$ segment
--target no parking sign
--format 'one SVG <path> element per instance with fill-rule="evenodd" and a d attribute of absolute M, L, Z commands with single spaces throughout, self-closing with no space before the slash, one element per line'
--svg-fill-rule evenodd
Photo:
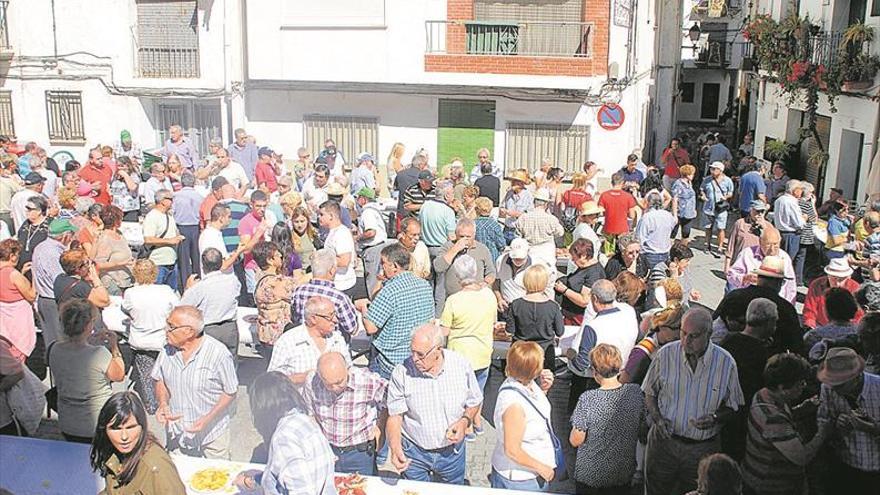
<path fill-rule="evenodd" d="M 597 114 L 597 119 L 599 126 L 606 130 L 615 130 L 621 127 L 624 122 L 625 118 L 624 110 L 620 106 L 613 104 L 603 104 L 600 108 Z"/>

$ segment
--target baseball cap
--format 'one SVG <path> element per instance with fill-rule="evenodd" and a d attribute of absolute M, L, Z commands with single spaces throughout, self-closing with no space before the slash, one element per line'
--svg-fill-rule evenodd
<path fill-rule="evenodd" d="M 375 199 L 376 195 L 374 189 L 366 187 L 362 187 L 357 193 L 357 197 L 365 197 L 369 199 Z"/>
<path fill-rule="evenodd" d="M 48 231 L 49 235 L 54 236 L 60 235 L 66 232 L 76 232 L 77 228 L 67 219 L 54 219 L 49 225 Z"/>
<path fill-rule="evenodd" d="M 429 180 L 433 181 L 435 178 L 434 174 L 429 170 L 423 170 L 419 173 L 418 178 L 420 180 Z"/>
<path fill-rule="evenodd" d="M 24 181 L 24 185 L 35 185 L 44 182 L 46 180 L 43 176 L 36 172 L 30 172 L 25 176 Z"/>
<path fill-rule="evenodd" d="M 719 161 L 715 161 L 710 164 L 709 168 L 714 168 L 724 170 L 725 166 L 723 162 Z"/>
<path fill-rule="evenodd" d="M 260 147 L 258 151 L 258 155 L 262 155 L 271 156 L 275 153 L 274 152 L 271 148 L 267 147 Z"/>
<path fill-rule="evenodd" d="M 762 211 L 766 211 L 770 208 L 769 207 L 763 200 L 757 199 L 756 200 L 752 200 L 750 203 L 750 209 L 752 209 Z"/>
<path fill-rule="evenodd" d="M 510 253 L 509 251 L 510 258 L 517 259 L 523 259 L 528 256 L 529 246 L 528 242 L 522 238 L 516 238 L 511 242 L 510 247 Z"/>
<path fill-rule="evenodd" d="M 375 162 L 375 158 L 369 153 L 367 152 L 363 152 L 357 156 L 357 161 L 360 162 L 367 161 L 371 161 Z"/>

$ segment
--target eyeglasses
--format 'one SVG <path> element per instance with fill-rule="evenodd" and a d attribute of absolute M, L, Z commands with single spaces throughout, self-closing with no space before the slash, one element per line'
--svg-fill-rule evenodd
<path fill-rule="evenodd" d="M 191 325 L 184 325 L 174 326 L 169 323 L 166 322 L 166 332 L 171 333 L 172 333 L 182 328 L 191 328 Z"/>
<path fill-rule="evenodd" d="M 439 346 L 434 346 L 427 351 L 423 353 L 417 351 L 413 351 L 412 353 L 414 360 L 423 361 L 429 357 L 433 352 L 439 348 Z"/>
<path fill-rule="evenodd" d="M 335 313 L 331 313 L 330 315 L 316 314 L 315 315 L 329 322 L 334 322 L 338 321 L 338 318 Z"/>

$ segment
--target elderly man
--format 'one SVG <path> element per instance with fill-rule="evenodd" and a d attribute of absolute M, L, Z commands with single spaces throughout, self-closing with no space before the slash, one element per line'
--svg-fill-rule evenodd
<path fill-rule="evenodd" d="M 747 433 L 747 420 L 753 397 L 757 391 L 764 387 L 763 373 L 770 356 L 770 344 L 776 331 L 778 313 L 776 303 L 766 298 L 757 298 L 748 303 L 745 318 L 745 329 L 741 332 L 729 333 L 720 346 L 730 353 L 735 362 L 740 384 L 743 394 L 745 407 L 738 410 L 734 418 L 722 432 L 722 444 L 724 452 L 737 460 L 742 460 L 745 453 L 745 444 Z"/>
<path fill-rule="evenodd" d="M 524 296 L 526 292 L 523 280 L 526 269 L 533 265 L 539 264 L 546 267 L 550 276 L 546 293 L 549 297 L 553 297 L 553 285 L 556 275 L 554 266 L 533 258 L 529 254 L 529 245 L 525 239 L 517 238 L 510 243 L 510 249 L 497 260 L 496 267 L 496 279 L 492 285 L 496 298 L 499 312 L 504 313 L 511 302 Z"/>
<path fill-rule="evenodd" d="M 505 238 L 509 244 L 515 236 L 516 230 L 515 226 L 518 219 L 524 214 L 530 211 L 534 208 L 534 201 L 531 192 L 525 187 L 531 180 L 528 172 L 524 169 L 517 169 L 504 179 L 510 181 L 510 186 L 500 206 L 499 213 L 499 217 L 504 219 L 504 230 Z"/>
<path fill-rule="evenodd" d="M 276 342 L 267 371 L 279 371 L 288 376 L 293 383 L 299 387 L 305 384 L 308 374 L 316 370 L 319 357 L 326 352 L 337 352 L 343 355 L 347 364 L 352 364 L 348 346 L 340 333 L 336 331 L 337 319 L 332 300 L 316 295 L 305 302 L 303 324 L 286 331 Z"/>
<path fill-rule="evenodd" d="M 357 156 L 357 167 L 351 172 L 349 188 L 352 195 L 356 194 L 364 188 L 370 189 L 376 192 L 376 185 L 375 158 L 370 154 L 365 152 Z"/>
<path fill-rule="evenodd" d="M 167 175 L 168 168 L 166 164 L 162 162 L 154 162 L 150 168 L 150 178 L 144 183 L 143 194 L 144 201 L 149 207 L 156 203 L 155 195 L 157 191 L 163 189 L 173 191 L 173 187 L 171 182 Z"/>
<path fill-rule="evenodd" d="M 712 320 L 709 312 L 701 308 L 693 308 L 686 313 L 682 321 L 681 340 L 668 343 L 657 351 L 642 385 L 651 426 L 647 444 L 645 474 L 647 495 L 664 495 L 688 492 L 696 488 L 697 468 L 699 462 L 704 456 L 720 451 L 721 445 L 719 434 L 723 426 L 744 403 L 734 360 L 727 351 L 710 342 Z"/>
<path fill-rule="evenodd" d="M 798 202 L 804 191 L 804 187 L 801 181 L 795 180 L 789 180 L 785 187 L 785 193 L 779 196 L 774 203 L 774 225 L 781 235 L 781 249 L 785 251 L 793 261 L 800 247 L 800 231 L 806 227 L 805 217 L 802 213 Z"/>
<path fill-rule="evenodd" d="M 786 252 L 780 249 L 781 237 L 778 231 L 774 228 L 764 228 L 760 237 L 758 246 L 743 249 L 739 256 L 730 267 L 726 273 L 727 283 L 726 291 L 749 286 L 757 281 L 756 269 L 760 266 L 763 259 L 767 256 L 776 256 L 780 258 L 784 266 L 784 272 L 785 282 L 780 290 L 779 295 L 788 301 L 794 303 L 796 295 L 795 273 L 792 260 Z"/>
<path fill-rule="evenodd" d="M 472 168 L 469 178 L 470 183 L 475 184 L 480 177 L 487 174 L 482 171 L 484 167 L 489 168 L 490 172 L 487 172 L 500 180 L 502 176 L 502 171 L 501 167 L 493 162 L 490 158 L 490 151 L 486 148 L 481 148 L 477 153 L 477 157 L 478 161 Z"/>
<path fill-rule="evenodd" d="M 347 339 L 358 332 L 357 311 L 350 298 L 344 293 L 335 288 L 333 280 L 337 269 L 336 262 L 336 255 L 332 250 L 324 248 L 313 253 L 311 268 L 313 277 L 308 282 L 297 287 L 293 292 L 291 299 L 291 320 L 294 325 L 300 325 L 305 319 L 305 305 L 308 300 L 317 296 L 324 298 L 332 302 L 338 322 L 338 328 L 343 335 Z"/>
<path fill-rule="evenodd" d="M 779 161 L 773 163 L 771 170 L 771 177 L 765 181 L 767 192 L 768 202 L 774 202 L 785 193 L 789 183 L 791 180 L 787 173 L 784 163 Z"/>
<path fill-rule="evenodd" d="M 568 407 L 569 413 L 574 410 L 582 393 L 586 390 L 598 387 L 597 383 L 592 380 L 593 375 L 589 355 L 591 350 L 596 346 L 603 343 L 613 345 L 620 351 L 622 362 L 626 363 L 639 335 L 639 327 L 635 312 L 622 309 L 616 305 L 617 293 L 615 286 L 611 281 L 602 279 L 595 282 L 591 285 L 590 303 L 595 316 L 582 327 L 579 348 L 568 350 L 569 361 L 568 368 L 573 373 Z"/>
<path fill-rule="evenodd" d="M 430 254 L 427 247 L 420 239 L 421 235 L 421 227 L 417 219 L 408 217 L 403 219 L 399 233 L 396 240 L 389 240 L 384 243 L 369 248 L 364 251 L 363 257 L 367 287 L 372 297 L 381 287 L 377 283 L 382 272 L 381 263 L 381 251 L 385 246 L 398 243 L 406 249 L 411 255 L 410 271 L 418 277 L 429 281 L 432 275 Z"/>
<path fill-rule="evenodd" d="M 737 220 L 734 224 L 730 234 L 725 254 L 723 272 L 727 272 L 732 262 L 736 260 L 741 252 L 745 249 L 759 245 L 759 239 L 765 229 L 773 225 L 765 219 L 766 212 L 769 210 L 769 206 L 763 201 L 759 199 L 750 202 L 750 209 L 748 215 Z"/>
<path fill-rule="evenodd" d="M 183 188 L 173 194 L 174 209 L 173 207 L 173 216 L 179 232 L 184 238 L 178 247 L 178 266 L 181 281 L 187 281 L 192 273 L 201 273 L 198 241 L 200 233 L 198 212 L 203 199 L 202 195 L 194 189 L 196 178 L 190 171 L 183 171 L 180 181 Z"/>
<path fill-rule="evenodd" d="M 250 141 L 246 130 L 242 128 L 237 128 L 234 132 L 235 141 L 228 147 L 228 154 L 231 159 L 241 165 L 248 178 L 247 182 L 250 183 L 253 179 L 257 161 L 258 161 L 258 149 L 256 145 Z"/>
<path fill-rule="evenodd" d="M 679 221 L 663 206 L 663 196 L 659 192 L 653 191 L 647 194 L 648 208 L 638 222 L 635 232 L 641 244 L 641 255 L 644 259 L 649 270 L 660 263 L 667 263 L 669 259 L 669 253 L 672 246 L 672 232 Z"/>
<path fill-rule="evenodd" d="M 554 265 L 556 261 L 556 248 L 555 239 L 564 235 L 565 231 L 558 218 L 546 211 L 550 201 L 549 192 L 545 189 L 538 189 L 534 194 L 534 208 L 521 215 L 514 224 L 518 236 L 523 238 L 530 244 L 530 257 Z"/>
<path fill-rule="evenodd" d="M 334 351 L 324 353 L 318 360 L 317 372 L 310 374 L 301 394 L 310 412 L 327 438 L 336 457 L 335 471 L 372 476 L 376 474 L 376 453 L 381 444 L 387 418 L 386 403 L 387 382 L 375 373 L 361 367 L 351 366 L 344 355 Z"/>
<path fill-rule="evenodd" d="M 434 197 L 426 199 L 419 209 L 418 217 L 421 225 L 422 239 L 428 248 L 433 260 L 439 253 L 444 243 L 454 238 L 455 224 L 455 212 L 451 205 L 454 198 L 454 188 L 451 182 L 443 181 L 434 188 Z"/>
<path fill-rule="evenodd" d="M 750 302 L 757 298 L 767 298 L 776 305 L 778 318 L 774 337 L 770 343 L 771 353 L 790 352 L 799 353 L 803 347 L 803 335 L 796 310 L 793 304 L 779 295 L 780 286 L 787 282 L 782 259 L 777 256 L 767 256 L 753 273 L 756 277 L 756 284 L 734 290 L 726 294 L 717 307 L 714 313 L 715 322 L 712 341 L 721 344 L 728 333 L 739 332 L 744 328 L 746 311 Z"/>
<path fill-rule="evenodd" d="M 374 188 L 363 187 L 357 193 L 357 204 L 360 209 L 360 213 L 357 220 L 358 226 L 357 239 L 358 247 L 362 250 L 385 243 L 388 239 L 385 214 L 383 212 L 380 205 L 375 201 L 376 193 Z"/>
<path fill-rule="evenodd" d="M 493 175 L 492 165 L 488 163 L 480 166 L 479 170 L 475 165 L 475 170 L 478 170 L 482 175 L 472 183 L 478 188 L 480 197 L 485 197 L 489 199 L 493 207 L 499 207 L 500 203 L 500 199 L 501 179 L 497 176 Z"/>
<path fill-rule="evenodd" d="M 114 152 L 117 160 L 123 156 L 130 158 L 135 165 L 140 166 L 144 160 L 143 153 L 140 147 L 133 142 L 131 134 L 128 130 L 122 130 L 120 133 L 120 138 L 118 146 L 116 146 Z"/>
<path fill-rule="evenodd" d="M 182 166 L 188 169 L 193 170 L 198 163 L 199 157 L 198 153 L 190 139 L 185 136 L 181 125 L 174 124 L 169 127 L 169 137 L 162 148 L 157 151 L 157 154 L 166 158 L 166 159 L 172 155 L 177 155 Z"/>
<path fill-rule="evenodd" d="M 410 343 L 412 330 L 418 326 L 431 320 L 435 315 L 431 286 L 425 280 L 415 276 L 410 270 L 412 256 L 401 244 L 390 244 L 382 249 L 381 256 L 382 274 L 380 278 L 381 286 L 364 317 L 364 326 L 368 334 L 373 335 L 370 364 L 370 369 L 378 373 L 384 378 L 389 378 L 394 367 L 406 359 Z"/>
<path fill-rule="evenodd" d="M 187 280 L 187 287 L 181 299 L 181 305 L 197 307 L 203 315 L 204 333 L 216 339 L 225 345 L 233 358 L 233 362 L 237 362 L 239 337 L 236 317 L 240 284 L 236 277 L 231 273 L 225 273 L 221 270 L 225 261 L 222 253 L 218 249 L 210 247 L 201 254 L 201 264 L 203 272 L 202 278 L 196 281 L 195 276 Z"/>
<path fill-rule="evenodd" d="M 56 302 L 53 287 L 55 279 L 64 272 L 60 263 L 60 255 L 68 249 L 77 230 L 69 220 L 63 219 L 55 219 L 48 225 L 48 238 L 34 248 L 32 258 L 32 272 L 34 284 L 37 294 L 37 308 L 42 321 L 41 327 L 44 343 L 47 349 L 57 339 L 61 331 L 58 306 Z"/>
<path fill-rule="evenodd" d="M 875 493 L 880 483 L 880 376 L 865 372 L 865 360 L 850 348 L 831 348 L 828 352 L 817 374 L 818 380 L 822 383 L 817 421 L 820 425 L 833 424 L 831 447 L 833 456 L 829 468 L 828 493 L 868 494 Z"/>
<path fill-rule="evenodd" d="M 112 180 L 113 172 L 108 166 L 105 166 L 100 148 L 95 148 L 89 151 L 89 160 L 78 172 L 80 180 L 89 183 L 92 188 L 91 196 L 96 202 L 106 206 L 110 204 L 111 200 L 109 192 L 109 185 Z"/>
<path fill-rule="evenodd" d="M 442 300 L 435 300 L 438 315 L 442 312 L 445 299 L 461 290 L 461 282 L 455 270 L 450 269 L 457 258 L 464 256 L 470 257 L 476 262 L 481 279 L 490 286 L 494 283 L 496 270 L 495 262 L 492 258 L 487 247 L 475 239 L 476 228 L 473 219 L 462 218 L 458 223 L 455 229 L 456 242 L 446 241 L 433 262 L 433 268 L 438 275 L 443 273 L 444 287 Z"/>
<path fill-rule="evenodd" d="M 179 233 L 171 213 L 173 202 L 173 194 L 170 190 L 160 189 L 156 194 L 156 202 L 154 206 L 146 216 L 143 222 L 144 245 L 150 248 L 149 258 L 159 269 L 156 283 L 167 285 L 174 290 L 178 289 L 177 251 L 176 246 L 185 239 Z"/>
<path fill-rule="evenodd" d="M 45 198 L 43 191 L 45 180 L 41 175 L 35 172 L 30 172 L 23 180 L 23 188 L 20 188 L 11 196 L 9 206 L 14 229 L 9 232 L 14 234 L 27 222 L 27 206 L 29 199 L 36 197 L 41 197 Z"/>
<path fill-rule="evenodd" d="M 166 349 L 159 354 L 150 377 L 155 381 L 155 389 L 158 406 L 156 418 L 165 428 L 167 435 L 166 449 L 192 456 L 229 460 L 230 452 L 230 408 L 237 392 L 238 384 L 232 357 L 224 345 L 203 333 L 203 319 L 200 311 L 192 306 L 177 306 L 167 317 L 165 330 L 167 341 Z"/>
<path fill-rule="evenodd" d="M 811 329 L 828 324 L 830 320 L 825 308 L 825 295 L 830 288 L 843 288 L 855 295 L 860 287 L 859 283 L 852 279 L 853 270 L 845 258 L 831 259 L 824 269 L 826 275 L 817 278 L 811 282 L 804 301 L 803 312 L 803 322 L 804 326 Z M 860 308 L 852 322 L 856 323 L 861 320 L 864 313 Z"/>
<path fill-rule="evenodd" d="M 399 221 L 406 217 L 416 217 L 407 208 L 406 192 L 413 186 L 418 184 L 421 172 L 427 170 L 428 166 L 427 156 L 420 154 L 416 154 L 413 158 L 410 166 L 403 169 L 398 172 L 394 179 L 393 187 L 397 194 L 398 203 L 397 208 L 397 216 Z"/>
<path fill-rule="evenodd" d="M 23 181 L 14 171 L 15 163 L 11 158 L 3 158 L 0 162 L 0 221 L 6 223 L 10 234 L 15 231 L 11 207 L 11 202 L 14 195 L 23 189 Z"/>
<path fill-rule="evenodd" d="M 419 171 L 417 182 L 409 186 L 403 193 L 403 207 L 410 217 L 419 217 L 420 210 L 427 201 L 436 198 L 436 193 L 434 186 L 435 175 L 429 170 L 426 169 Z"/>
<path fill-rule="evenodd" d="M 388 415 L 387 432 L 392 463 L 406 479 L 421 481 L 435 481 L 452 484 L 464 484 L 466 451 L 464 440 L 466 431 L 473 423 L 483 399 L 478 383 L 468 361 L 458 353 L 442 348 L 443 336 L 441 329 L 434 325 L 423 325 L 413 333 L 410 357 L 395 367 L 388 388 Z"/>
<path fill-rule="evenodd" d="M 324 148 L 318 155 L 317 160 L 320 160 L 327 164 L 332 176 L 339 178 L 344 177 L 344 168 L 346 161 L 342 153 L 337 147 L 335 141 L 331 138 L 326 138 L 324 142 Z"/>

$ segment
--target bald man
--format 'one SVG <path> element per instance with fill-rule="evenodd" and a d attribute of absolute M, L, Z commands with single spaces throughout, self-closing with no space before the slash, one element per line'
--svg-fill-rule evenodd
<path fill-rule="evenodd" d="M 759 239 L 759 245 L 743 249 L 727 271 L 727 286 L 725 292 L 757 284 L 758 276 L 755 272 L 761 265 L 765 256 L 778 256 L 783 260 L 785 281 L 778 294 L 786 300 L 794 304 L 796 296 L 795 272 L 791 258 L 785 251 L 780 249 L 782 239 L 779 231 L 772 227 L 765 227 Z"/>
<path fill-rule="evenodd" d="M 351 366 L 345 355 L 332 351 L 324 354 L 318 359 L 317 372 L 309 374 L 302 395 L 312 416 L 316 419 L 337 458 L 335 465 L 335 472 L 358 473 L 365 475 L 376 475 L 376 453 L 384 440 L 382 436 L 387 418 L 385 406 L 387 382 L 377 374 L 365 368 Z"/>
<path fill-rule="evenodd" d="M 229 448 L 230 440 L 229 427 L 230 413 L 229 406 L 234 400 L 238 384 L 232 357 L 225 345 L 203 333 L 204 324 L 202 314 L 196 307 L 183 305 L 176 307 L 167 318 L 165 332 L 168 344 L 164 352 L 160 352 L 152 371 L 158 405 L 156 417 L 160 424 L 164 425 L 167 435 L 167 450 L 212 459 L 229 459 Z"/>

